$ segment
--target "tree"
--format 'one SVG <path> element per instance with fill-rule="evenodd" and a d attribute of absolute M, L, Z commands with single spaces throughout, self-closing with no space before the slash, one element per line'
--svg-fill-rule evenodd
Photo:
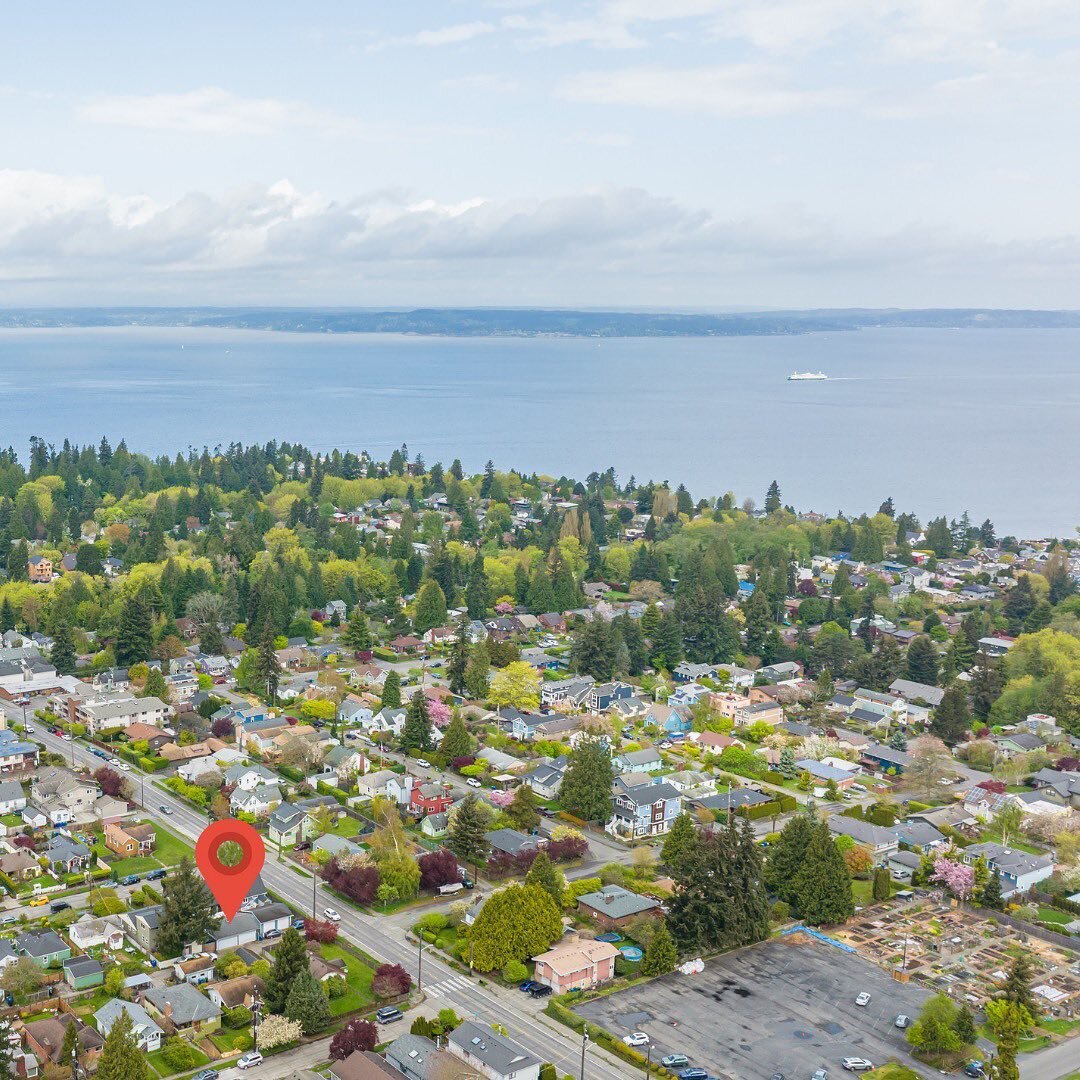
<path fill-rule="evenodd" d="M 53 634 L 53 646 L 49 657 L 58 674 L 73 675 L 76 669 L 76 655 L 73 636 L 69 625 L 65 622 L 61 622 L 54 627 Z"/>
<path fill-rule="evenodd" d="M 540 825 L 539 798 L 528 783 L 520 785 L 515 791 L 513 800 L 505 811 L 516 829 L 529 834 Z"/>
<path fill-rule="evenodd" d="M 401 704 L 401 679 L 399 674 L 396 670 L 392 669 L 387 672 L 383 687 L 381 698 L 381 707 L 385 709 L 390 708 L 399 708 Z"/>
<path fill-rule="evenodd" d="M 832 838 L 825 821 L 814 822 L 804 862 L 794 878 L 795 906 L 803 920 L 812 925 L 834 925 L 844 923 L 854 912 L 854 902 L 851 889 L 851 878 L 844 859 Z"/>
<path fill-rule="evenodd" d="M 341 1061 L 357 1051 L 369 1052 L 374 1050 L 379 1041 L 378 1028 L 374 1022 L 360 1018 L 349 1021 L 332 1039 L 329 1048 L 329 1058 L 333 1061 Z"/>
<path fill-rule="evenodd" d="M 957 1010 L 953 1025 L 953 1029 L 962 1044 L 968 1046 L 975 1044 L 977 1037 L 977 1030 L 974 1017 L 970 1009 L 966 1004 L 962 1004 Z"/>
<path fill-rule="evenodd" d="M 443 885 L 454 883 L 460 880 L 460 868 L 456 857 L 451 851 L 441 848 L 420 856 L 416 861 L 420 871 L 420 888 L 433 891 Z"/>
<path fill-rule="evenodd" d="M 431 722 L 428 712 L 427 697 L 419 690 L 413 694 L 407 707 L 405 720 L 402 731 L 401 744 L 405 750 L 413 749 L 423 751 L 429 750 L 433 747 L 431 728 Z"/>
<path fill-rule="evenodd" d="M 115 648 L 117 665 L 127 667 L 151 659 L 153 647 L 153 626 L 151 609 L 144 601 L 141 594 L 133 594 L 124 601 L 120 613 Z"/>
<path fill-rule="evenodd" d="M 371 650 L 373 643 L 370 628 L 367 618 L 359 604 L 357 604 L 350 615 L 341 636 L 342 643 L 355 653 Z"/>
<path fill-rule="evenodd" d="M 996 1026 L 997 1042 L 997 1051 L 991 1065 L 987 1080 L 1020 1080 L 1020 1073 L 1016 1061 L 1016 1056 L 1019 1046 L 1019 1039 L 1023 1024 L 1021 1007 L 1012 1005 L 1003 1011 Z"/>
<path fill-rule="evenodd" d="M 993 870 L 989 873 L 986 884 L 979 897 L 982 906 L 994 910 L 1000 911 L 1004 909 L 1004 899 L 1002 893 L 1000 874 Z"/>
<path fill-rule="evenodd" d="M 484 555 L 478 551 L 474 559 L 466 588 L 465 599 L 468 616 L 473 619 L 482 619 L 487 612 L 491 600 L 489 580 L 485 571 Z"/>
<path fill-rule="evenodd" d="M 971 726 L 971 718 L 965 690 L 961 686 L 954 684 L 946 690 L 940 703 L 935 710 L 930 725 L 930 730 L 949 746 L 954 746 L 969 733 Z"/>
<path fill-rule="evenodd" d="M 974 886 L 974 872 L 973 868 L 955 860 L 943 856 L 935 859 L 931 881 L 943 884 L 951 894 L 962 900 L 970 896 Z"/>
<path fill-rule="evenodd" d="M 301 933 L 296 929 L 291 927 L 285 931 L 273 952 L 273 962 L 270 974 L 266 982 L 265 1006 L 268 1013 L 284 1013 L 289 993 L 293 983 L 302 971 L 310 974 L 309 957 Z"/>
<path fill-rule="evenodd" d="M 449 724 L 444 733 L 440 746 L 440 752 L 450 761 L 468 756 L 472 749 L 472 739 L 460 713 L 455 712 Z"/>
<path fill-rule="evenodd" d="M 872 882 L 872 897 L 875 902 L 879 902 L 888 899 L 891 894 L 891 876 L 888 870 L 883 867 L 879 867 L 874 870 Z"/>
<path fill-rule="evenodd" d="M 264 625 L 256 650 L 255 663 L 255 675 L 259 689 L 273 704 L 275 700 L 280 679 L 281 668 L 275 647 L 274 632 L 268 619 Z"/>
<path fill-rule="evenodd" d="M 95 1075 L 98 1080 L 148 1080 L 151 1074 L 147 1058 L 140 1049 L 130 1014 L 125 1011 L 117 1014 L 105 1038 Z"/>
<path fill-rule="evenodd" d="M 781 508 L 781 494 L 779 486 L 775 479 L 770 484 L 768 488 L 764 504 L 764 510 L 768 515 L 777 511 Z"/>
<path fill-rule="evenodd" d="M 282 1015 L 276 1014 L 271 1014 L 264 1017 L 258 1026 L 256 1038 L 256 1046 L 261 1051 L 268 1050 L 298 1042 L 303 1034 L 301 1024 Z"/>
<path fill-rule="evenodd" d="M 1020 952 L 1014 959 L 1001 992 L 998 996 L 999 1000 L 1007 1001 L 1024 1009 L 1033 1022 L 1038 1020 L 1040 1013 L 1032 988 L 1034 969 L 1028 952 Z"/>
<path fill-rule="evenodd" d="M 650 977 L 661 976 L 673 971 L 678 961 L 678 954 L 674 943 L 665 923 L 661 922 L 651 940 L 646 947 L 641 969 L 643 975 Z"/>
<path fill-rule="evenodd" d="M 770 849 L 764 870 L 764 880 L 769 889 L 789 904 L 794 904 L 796 896 L 794 885 L 795 879 L 805 860 L 815 821 L 813 817 L 800 812 L 790 819 L 781 832 L 778 840 Z"/>
<path fill-rule="evenodd" d="M 75 1074 L 75 1065 L 79 1057 L 80 1048 L 79 1031 L 80 1025 L 74 1019 L 66 1025 L 61 1050 L 57 1060 L 59 1064 L 71 1066 L 73 1077 Z M 0 1075 L 6 1077 L 10 1074 L 5 1070 L 0 1069 Z"/>
<path fill-rule="evenodd" d="M 456 629 L 455 635 L 447 665 L 447 676 L 451 693 L 455 695 L 463 696 L 466 691 L 465 677 L 470 657 L 470 650 L 468 634 L 468 618 L 462 617 Z"/>
<path fill-rule="evenodd" d="M 611 757 L 606 740 L 598 738 L 586 738 L 581 740 L 573 753 L 560 789 L 560 801 L 564 807 L 584 821 L 605 824 L 611 816 L 611 790 L 614 777 Z"/>
<path fill-rule="evenodd" d="M 155 697 L 164 702 L 168 702 L 168 688 L 162 670 L 158 667 L 150 667 L 147 678 L 140 696 L 145 697 Z"/>
<path fill-rule="evenodd" d="M 471 865 L 477 865 L 486 859 L 489 847 L 486 835 L 490 822 L 490 812 L 480 802 L 475 794 L 468 794 L 457 808 L 451 818 L 447 838 L 447 845 L 460 858 Z"/>
<path fill-rule="evenodd" d="M 509 707 L 525 711 L 538 707 L 540 699 L 540 678 L 538 672 L 526 661 L 514 661 L 495 673 L 491 681 L 488 698 L 493 708 Z"/>
<path fill-rule="evenodd" d="M 932 686 L 936 684 L 938 673 L 939 663 L 937 650 L 930 638 L 924 635 L 920 635 L 913 640 L 909 646 L 906 661 L 907 678 L 913 681 Z"/>
<path fill-rule="evenodd" d="M 955 763 L 949 750 L 941 740 L 931 735 L 923 735 L 912 741 L 910 750 L 911 760 L 904 772 L 904 785 L 913 792 L 931 795 L 940 791 L 939 781 L 948 775 L 955 774 Z"/>
<path fill-rule="evenodd" d="M 104 794 L 114 798 L 120 797 L 125 789 L 125 779 L 119 772 L 107 766 L 100 766 L 92 775 Z"/>
<path fill-rule="evenodd" d="M 285 1014 L 288 1018 L 300 1022 L 304 1035 L 311 1035 L 322 1031 L 329 1026 L 332 1018 L 326 996 L 321 986 L 311 973 L 309 968 L 302 968 L 293 980 L 286 999 Z"/>
<path fill-rule="evenodd" d="M 787 779 L 794 779 L 798 772 L 794 750 L 790 746 L 785 746 L 781 750 L 777 766 L 777 771 Z"/>
<path fill-rule="evenodd" d="M 219 921 L 213 917 L 217 905 L 210 891 L 191 858 L 186 855 L 175 869 L 171 871 L 164 884 L 164 895 L 159 915 L 158 948 L 164 956 L 178 956 L 187 944 L 204 942 L 217 927 Z"/>
<path fill-rule="evenodd" d="M 935 1055 L 958 1052 L 964 1045 L 955 1029 L 957 1013 L 956 1007 L 947 995 L 939 993 L 925 1002 L 916 1021 L 908 1028 L 907 1039 L 909 1043 L 927 1055 Z"/>
<path fill-rule="evenodd" d="M 696 843 L 697 837 L 693 819 L 688 811 L 682 811 L 675 819 L 664 839 L 662 847 L 662 860 L 669 867 L 676 865 L 679 861 Z"/>
<path fill-rule="evenodd" d="M 489 897 L 480 910 L 469 932 L 473 964 L 481 971 L 499 970 L 512 961 L 523 961 L 545 950 L 562 935 L 563 929 L 560 911 L 548 893 L 538 886 L 513 884 Z"/>
<path fill-rule="evenodd" d="M 41 987 L 43 979 L 42 969 L 29 957 L 23 956 L 14 963 L 6 966 L 0 978 L 0 987 L 7 991 L 20 1000 L 33 993 Z"/>
<path fill-rule="evenodd" d="M 445 623 L 447 618 L 447 603 L 445 594 L 437 581 L 432 579 L 425 582 L 421 587 L 416 599 L 415 611 L 413 619 L 415 629 L 418 634 L 422 634 Z"/>
<path fill-rule="evenodd" d="M 561 873 L 556 869 L 545 851 L 540 851 L 533 860 L 525 877 L 524 884 L 532 886 L 536 886 L 544 890 L 552 899 L 556 905 L 561 908 L 565 889 L 565 882 Z"/>

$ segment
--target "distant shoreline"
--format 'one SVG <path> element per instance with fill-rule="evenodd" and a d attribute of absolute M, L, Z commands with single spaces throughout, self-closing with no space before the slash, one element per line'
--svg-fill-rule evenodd
<path fill-rule="evenodd" d="M 376 310 L 333 308 L 220 308 L 198 307 L 176 308 L 63 308 L 16 308 L 0 311 L 0 329 L 85 329 L 125 327 L 239 329 L 276 332 L 337 334 L 360 333 L 469 337 L 691 337 L 780 336 L 880 328 L 967 329 L 1080 329 L 1080 312 L 997 309 L 832 309 L 788 311 L 708 313 L 517 309 L 420 308 L 405 310 Z"/>

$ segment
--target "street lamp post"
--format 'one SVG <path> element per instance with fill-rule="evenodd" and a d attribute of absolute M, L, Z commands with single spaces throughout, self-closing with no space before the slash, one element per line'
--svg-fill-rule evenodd
<path fill-rule="evenodd" d="M 652 1045 L 650 1041 L 647 1048 L 647 1061 L 645 1071 L 645 1076 L 647 1080 L 651 1072 L 651 1059 Z"/>
<path fill-rule="evenodd" d="M 316 919 L 317 895 L 318 876 L 317 869 L 313 869 L 312 877 L 313 881 L 312 904 L 312 920 Z"/>
<path fill-rule="evenodd" d="M 418 937 L 418 963 L 417 986 L 418 995 L 422 990 L 422 960 L 425 949 L 424 943 L 422 937 Z"/>
<path fill-rule="evenodd" d="M 585 1074 L 585 1064 L 586 1050 L 589 1039 L 587 1025 L 583 1025 L 582 1034 L 581 1059 L 581 1063 L 579 1080 L 584 1080 Z"/>

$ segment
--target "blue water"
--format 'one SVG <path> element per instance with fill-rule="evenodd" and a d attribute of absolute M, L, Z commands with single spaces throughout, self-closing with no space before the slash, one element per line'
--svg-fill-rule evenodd
<path fill-rule="evenodd" d="M 479 470 L 490 456 L 500 465 L 580 477 L 613 464 L 621 478 L 684 481 L 695 498 L 732 492 L 761 502 L 770 480 L 779 479 L 785 501 L 805 510 L 873 512 L 886 496 L 923 517 L 970 512 L 1020 536 L 1071 535 L 1080 520 L 1080 330 L 876 330 L 783 337 L 702 339 L 458 338 L 125 328 L 81 330 L 0 330 L 0 442 L 25 454 L 30 436 L 96 442 L 103 434 L 151 454 L 276 438 L 301 441 L 314 449 L 365 448 L 382 457 L 403 442 L 432 462 L 460 456 L 467 469 Z M 787 383 L 792 369 L 828 371 L 828 383 Z"/>

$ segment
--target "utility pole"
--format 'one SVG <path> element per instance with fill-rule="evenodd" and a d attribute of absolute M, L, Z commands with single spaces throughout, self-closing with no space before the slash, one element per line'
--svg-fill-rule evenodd
<path fill-rule="evenodd" d="M 584 1080 L 585 1074 L 585 1062 L 586 1050 L 589 1039 L 587 1024 L 583 1026 L 582 1032 L 581 1063 L 579 1080 Z"/>
<path fill-rule="evenodd" d="M 317 870 L 313 870 L 312 875 L 313 884 L 312 903 L 312 919 L 316 920 L 317 895 L 318 875 Z"/>
<path fill-rule="evenodd" d="M 645 1078 L 647 1080 L 651 1072 L 651 1059 L 652 1045 L 650 1041 L 647 1048 L 647 1061 L 645 1071 Z"/>
<path fill-rule="evenodd" d="M 253 997 L 252 1006 L 252 1042 L 253 1048 L 257 1050 L 257 1035 L 261 1009 L 263 1003 L 256 992 Z"/>

